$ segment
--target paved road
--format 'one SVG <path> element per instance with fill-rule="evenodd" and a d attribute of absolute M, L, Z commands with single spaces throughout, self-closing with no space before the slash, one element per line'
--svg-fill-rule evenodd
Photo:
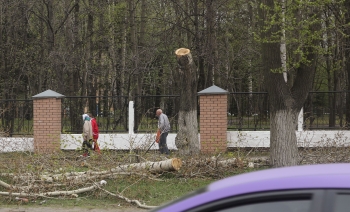
<path fill-rule="evenodd" d="M 118 207 L 110 209 L 106 209 L 88 208 L 81 208 L 77 207 L 71 208 L 66 208 L 46 207 L 15 207 L 11 208 L 7 207 L 8 208 L 2 208 L 0 205 L 0 212 L 146 212 L 149 210 L 138 208 L 118 208 Z"/>

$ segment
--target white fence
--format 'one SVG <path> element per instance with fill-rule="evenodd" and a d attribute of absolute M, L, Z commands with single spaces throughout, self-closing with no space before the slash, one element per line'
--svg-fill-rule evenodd
<path fill-rule="evenodd" d="M 158 144 L 153 144 L 155 139 L 155 134 L 134 134 L 132 130 L 134 126 L 133 120 L 134 120 L 133 102 L 129 102 L 129 133 L 111 134 L 100 134 L 98 141 L 101 149 L 129 150 L 132 149 L 147 149 L 152 145 L 151 149 L 158 149 Z M 303 147 L 317 146 L 326 144 L 329 145 L 343 146 L 348 144 L 348 139 L 350 136 L 350 131 L 302 131 L 302 122 L 299 121 L 298 126 L 298 130 L 296 131 L 298 146 Z M 227 147 L 269 147 L 270 131 L 227 131 Z M 33 138 L 0 138 L 0 152 L 27 151 L 34 151 L 34 142 Z M 81 134 L 61 134 L 61 150 L 74 150 L 81 148 L 83 139 Z M 176 150 L 175 140 L 176 134 L 170 133 L 167 140 L 168 148 L 172 150 Z M 299 120 L 302 120 L 302 111 L 299 116 Z"/>
<path fill-rule="evenodd" d="M 134 149 L 147 149 L 152 145 L 151 149 L 158 149 L 158 144 L 154 144 L 155 134 L 101 134 L 98 141 L 101 149 L 127 150 Z M 349 144 L 350 131 L 296 131 L 299 147 L 310 147 L 323 145 L 344 146 L 348 146 Z M 270 131 L 227 131 L 227 147 L 269 147 Z M 27 151 L 33 151 L 34 147 L 33 138 L 0 138 L 0 152 Z M 82 134 L 61 134 L 61 150 L 75 150 L 82 147 Z M 169 149 L 176 150 L 175 141 L 176 134 L 170 133 L 167 140 Z"/>

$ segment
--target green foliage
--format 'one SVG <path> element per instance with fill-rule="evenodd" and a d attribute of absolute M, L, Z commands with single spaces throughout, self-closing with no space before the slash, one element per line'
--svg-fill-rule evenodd
<path fill-rule="evenodd" d="M 177 65 L 174 50 L 180 47 L 185 47 L 190 49 L 198 70 L 199 85 L 209 87 L 214 80 L 216 85 L 231 92 L 265 91 L 261 72 L 262 66 L 266 61 L 261 61 L 261 56 L 267 53 L 261 51 L 261 45 L 273 43 L 280 44 L 284 30 L 286 35 L 287 55 L 287 68 L 290 74 L 302 64 L 308 65 L 311 61 L 306 57 L 315 51 L 319 56 L 316 67 L 317 71 L 314 89 L 330 90 L 342 89 L 346 90 L 348 84 L 344 76 L 345 66 L 344 53 L 346 49 L 344 39 L 348 37 L 346 30 L 350 25 L 345 20 L 347 12 L 343 0 L 287 1 L 283 11 L 281 1 L 272 1 L 271 5 L 265 5 L 258 1 L 213 1 L 210 7 L 203 1 L 191 1 L 181 0 L 176 2 L 167 0 L 157 1 L 146 1 L 144 6 L 141 1 L 102 1 L 92 0 L 88 2 L 76 1 L 54 1 L 47 5 L 42 1 L 32 1 L 19 0 L 15 2 L 3 4 L 1 45 L 0 88 L 0 94 L 3 98 L 30 97 L 48 88 L 68 96 L 92 94 L 120 95 L 167 94 L 177 94 L 178 89 L 174 79 Z M 258 15 L 262 10 L 266 13 L 262 21 Z M 89 18 L 93 18 L 93 26 L 88 26 Z M 280 69 L 273 69 L 274 73 L 281 73 Z M 26 17 L 22 12 L 27 10 Z M 315 25 L 322 26 L 315 29 Z"/>

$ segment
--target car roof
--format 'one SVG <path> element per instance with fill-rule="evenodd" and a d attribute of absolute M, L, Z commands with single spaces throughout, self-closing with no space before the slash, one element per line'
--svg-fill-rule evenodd
<path fill-rule="evenodd" d="M 330 181 L 332 177 L 336 177 L 342 175 L 350 176 L 350 163 L 339 163 L 337 164 L 324 164 L 304 165 L 288 167 L 274 168 L 258 171 L 242 174 L 226 178 L 212 183 L 208 186 L 208 190 L 214 190 L 224 188 L 228 186 L 233 186 L 243 184 L 248 184 L 252 182 L 258 183 L 261 182 L 261 183 L 273 180 L 277 180 L 281 183 L 285 182 L 286 183 L 290 182 L 290 178 L 296 178 L 300 181 L 312 177 L 319 187 L 325 186 L 327 187 L 332 186 L 336 186 L 339 182 Z M 326 176 L 330 179 L 326 181 L 328 182 L 323 181 L 321 176 Z M 282 183 L 279 188 L 283 188 L 286 186 Z M 273 189 L 278 189 L 278 186 L 273 185 Z M 304 187 L 302 184 L 297 187 L 302 188 Z M 306 189 L 309 186 L 305 185 Z M 341 184 L 345 187 L 347 185 Z M 250 190 L 248 187 L 246 191 Z M 350 184 L 346 184 L 349 186 Z M 244 190 L 241 191 L 244 192 Z"/>
<path fill-rule="evenodd" d="M 350 189 L 350 163 L 339 163 L 337 164 L 328 164 L 306 165 L 294 166 L 290 167 L 274 168 L 258 171 L 251 172 L 230 177 L 211 183 L 206 187 L 205 191 L 169 205 L 164 211 L 181 211 L 216 200 L 234 196 L 260 192 L 284 190 L 334 188 L 346 188 Z"/>

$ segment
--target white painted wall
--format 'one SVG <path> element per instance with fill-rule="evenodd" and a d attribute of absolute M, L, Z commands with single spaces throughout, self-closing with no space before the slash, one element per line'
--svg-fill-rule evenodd
<path fill-rule="evenodd" d="M 147 149 L 152 145 L 151 149 L 158 149 L 158 143 L 151 144 L 155 141 L 155 134 L 126 134 L 101 134 L 98 141 L 101 149 L 125 150 L 136 149 Z M 298 146 L 301 147 L 324 146 L 349 146 L 350 131 L 296 131 Z M 227 131 L 227 147 L 269 147 L 270 131 Z M 34 147 L 33 138 L 0 138 L 0 152 L 29 151 L 34 151 Z M 82 134 L 61 134 L 61 150 L 75 150 L 82 147 Z M 176 133 L 169 133 L 167 141 L 169 149 L 176 150 L 175 141 Z"/>
<path fill-rule="evenodd" d="M 28 151 L 33 152 L 34 150 L 34 139 L 32 138 L 12 138 L 2 137 L 4 138 L 0 138 L 0 153 L 3 152 L 9 152 L 24 151 Z"/>
<path fill-rule="evenodd" d="M 298 147 L 306 147 L 325 146 L 325 145 L 332 146 L 330 145 L 337 146 L 344 145 L 348 146 L 350 143 L 348 140 L 350 137 L 350 131 L 329 131 L 321 130 L 319 131 L 296 131 L 297 141 Z M 270 147 L 270 131 L 229 131 L 227 133 L 228 147 Z"/>
<path fill-rule="evenodd" d="M 152 145 L 151 149 L 158 149 L 158 144 L 154 143 L 156 134 L 129 134 L 125 133 L 123 134 L 100 134 L 98 141 L 100 149 L 114 149 L 118 150 L 141 149 L 148 149 Z M 74 150 L 82 146 L 82 134 L 61 134 L 61 149 L 68 150 Z M 176 149 L 175 140 L 176 134 L 168 134 L 167 140 L 168 148 L 171 149 Z"/>

